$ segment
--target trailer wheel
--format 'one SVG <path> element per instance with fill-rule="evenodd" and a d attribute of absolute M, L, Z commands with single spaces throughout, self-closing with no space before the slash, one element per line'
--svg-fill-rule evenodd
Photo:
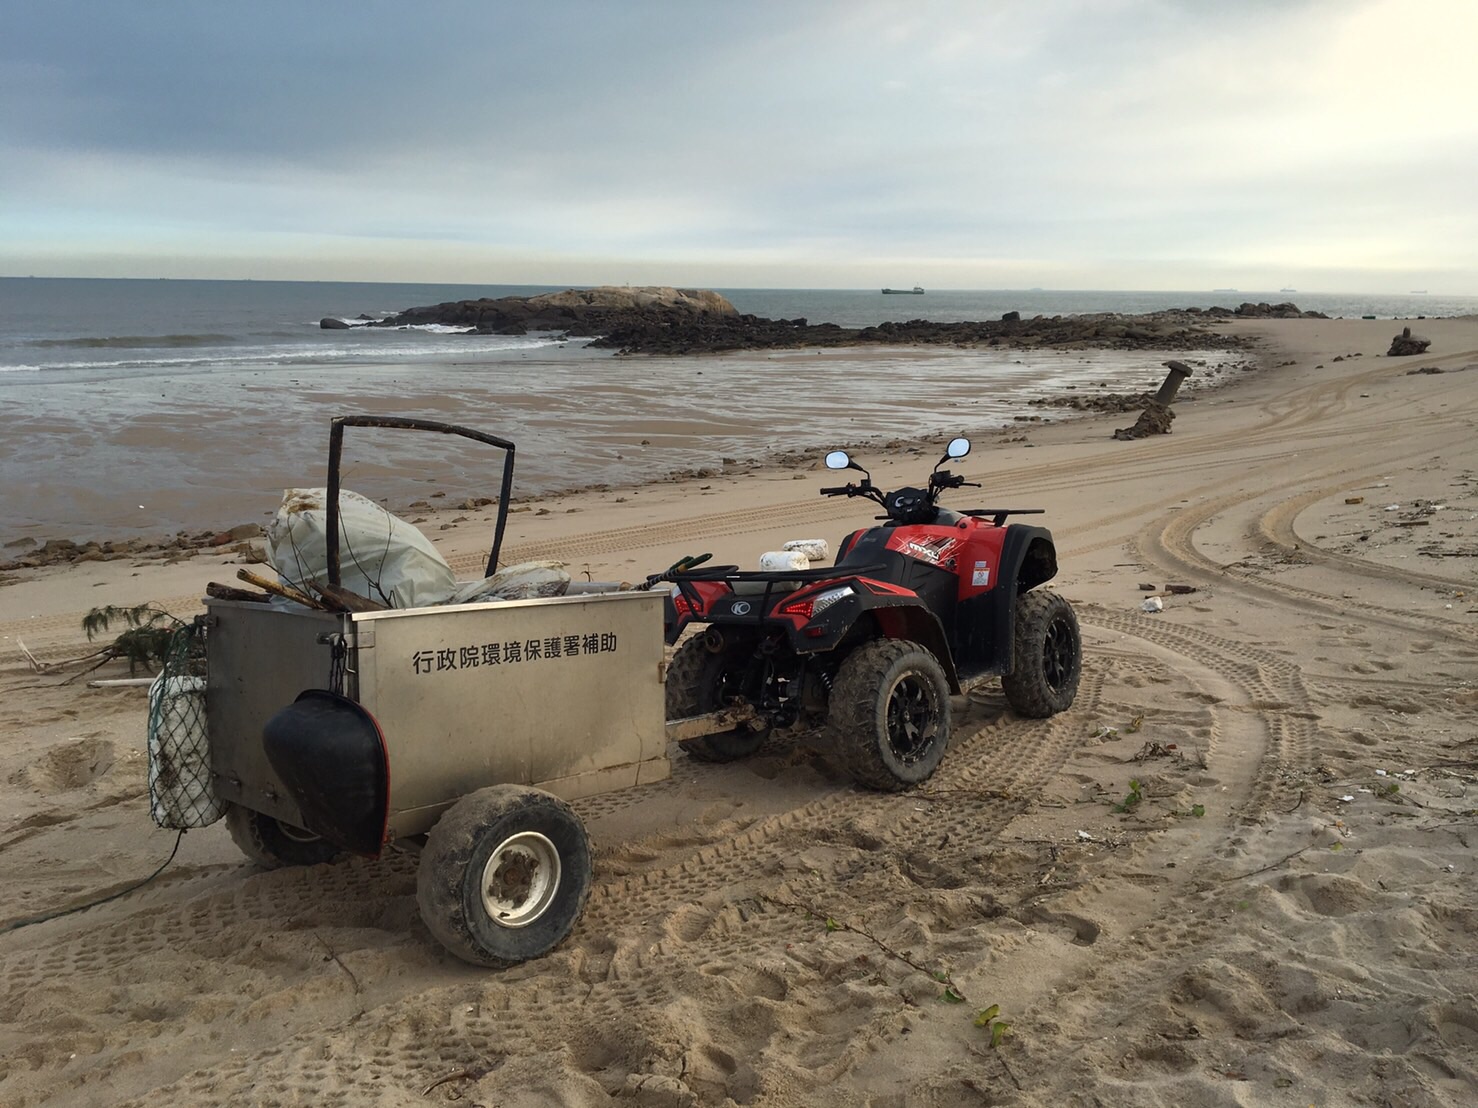
<path fill-rule="evenodd" d="M 737 666 L 733 652 L 715 653 L 708 650 L 700 638 L 692 638 L 677 649 L 668 670 L 665 688 L 666 718 L 670 720 L 716 711 L 726 706 L 729 679 Z M 696 760 L 713 763 L 729 762 L 750 756 L 763 744 L 769 733 L 769 726 L 756 730 L 746 725 L 733 730 L 706 735 L 681 744 L 683 750 Z"/>
<path fill-rule="evenodd" d="M 264 814 L 237 804 L 229 804 L 225 818 L 226 826 L 236 846 L 252 861 L 266 868 L 321 864 L 338 860 L 343 852 L 329 841 Z"/>
<path fill-rule="evenodd" d="M 566 803 L 543 791 L 521 786 L 497 785 L 468 794 L 454 804 L 431 829 L 418 867 L 417 894 L 422 918 L 433 935 L 455 956 L 477 965 L 502 966 L 536 958 L 552 950 L 569 934 L 582 910 L 590 890 L 592 870 L 589 842 L 582 821 Z"/>
<path fill-rule="evenodd" d="M 884 791 L 899 791 L 930 778 L 945 753 L 950 734 L 950 706 L 948 682 L 938 661 L 930 651 L 911 641 L 882 639 L 863 643 L 842 662 L 831 691 L 829 717 L 835 747 L 849 773 L 860 785 Z"/>
<path fill-rule="evenodd" d="M 1017 599 L 1013 651 L 1013 669 L 1001 679 L 1007 702 L 1018 714 L 1032 718 L 1045 718 L 1067 709 L 1074 701 L 1081 675 L 1082 654 L 1080 629 L 1071 605 L 1062 596 L 1049 591 L 1039 590 L 1026 593 Z"/>

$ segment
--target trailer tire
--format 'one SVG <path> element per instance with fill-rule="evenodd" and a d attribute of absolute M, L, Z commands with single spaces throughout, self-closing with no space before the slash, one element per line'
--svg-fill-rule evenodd
<path fill-rule="evenodd" d="M 1071 606 L 1062 596 L 1050 591 L 1036 590 L 1018 597 L 1015 621 L 1012 671 L 1002 677 L 1003 691 L 1010 706 L 1020 715 L 1032 718 L 1046 718 L 1069 708 L 1074 701 L 1081 677 L 1082 655 L 1080 627 Z"/>
<path fill-rule="evenodd" d="M 344 852 L 327 840 L 262 813 L 237 804 L 230 804 L 225 815 L 226 826 L 234 843 L 251 861 L 265 868 L 276 868 L 330 863 L 338 860 Z"/>
<path fill-rule="evenodd" d="M 515 785 L 499 785 L 478 790 L 459 799 L 430 830 L 417 872 L 417 899 L 425 926 L 451 953 L 468 962 L 485 966 L 505 966 L 545 955 L 567 937 L 582 911 L 591 887 L 592 865 L 588 836 L 579 817 L 565 802 L 541 790 Z"/>
<path fill-rule="evenodd" d="M 828 718 L 836 750 L 848 772 L 860 785 L 882 791 L 900 791 L 928 779 L 939 765 L 949 742 L 951 709 L 948 681 L 936 656 L 917 643 L 906 640 L 877 639 L 860 645 L 842 662 L 831 691 Z"/>
<path fill-rule="evenodd" d="M 716 711 L 726 706 L 720 690 L 726 670 L 731 665 L 732 657 L 728 652 L 716 654 L 708 650 L 701 638 L 692 638 L 677 649 L 669 666 L 665 687 L 666 719 L 671 720 Z M 757 730 L 746 725 L 729 731 L 716 733 L 689 740 L 681 744 L 682 750 L 695 760 L 711 763 L 726 763 L 750 756 L 762 746 L 769 733 L 768 725 Z"/>

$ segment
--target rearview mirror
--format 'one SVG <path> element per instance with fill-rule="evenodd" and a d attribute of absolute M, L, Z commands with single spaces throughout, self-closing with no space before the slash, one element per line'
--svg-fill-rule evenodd
<path fill-rule="evenodd" d="M 970 439 L 963 437 L 958 437 L 950 441 L 947 447 L 947 457 L 952 460 L 963 458 L 969 454 L 971 447 Z"/>
<path fill-rule="evenodd" d="M 845 469 L 850 468 L 852 464 L 848 453 L 844 450 L 835 450 L 828 453 L 825 458 L 825 463 L 828 469 Z"/>

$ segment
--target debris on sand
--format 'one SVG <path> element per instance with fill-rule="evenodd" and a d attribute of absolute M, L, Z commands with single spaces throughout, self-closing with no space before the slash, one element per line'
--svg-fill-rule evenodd
<path fill-rule="evenodd" d="M 1393 337 L 1391 346 L 1387 353 L 1388 356 L 1403 356 L 1418 355 L 1426 352 L 1430 345 L 1430 340 L 1414 336 L 1411 331 L 1410 327 L 1403 327 L 1401 334 Z"/>
<path fill-rule="evenodd" d="M 1133 440 L 1156 434 L 1170 434 L 1170 425 L 1176 414 L 1168 407 L 1152 402 L 1146 405 L 1133 427 L 1115 429 L 1113 436 L 1116 440 Z"/>

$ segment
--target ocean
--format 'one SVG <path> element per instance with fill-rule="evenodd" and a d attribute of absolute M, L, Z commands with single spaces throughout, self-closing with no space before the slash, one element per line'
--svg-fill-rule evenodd
<path fill-rule="evenodd" d="M 329 417 L 350 412 L 411 415 L 468 424 L 518 442 L 517 494 L 525 498 L 565 488 L 639 483 L 672 472 L 803 447 L 976 431 L 1007 425 L 1029 397 L 1071 387 L 1140 388 L 1158 381 L 1172 352 L 991 352 L 948 349 L 867 353 L 776 352 L 680 358 L 620 358 L 551 336 L 469 336 L 428 329 L 320 329 L 322 316 L 356 320 L 443 301 L 555 291 L 549 286 L 18 278 L 0 279 L 0 544 L 22 537 L 117 538 L 223 527 L 270 516 L 285 486 L 322 484 Z M 719 289 L 743 313 L 856 326 L 913 319 L 944 321 L 993 319 L 1008 311 L 1046 315 L 1287 301 L 1331 315 L 1407 318 L 1478 313 L 1478 298 L 1341 296 L 1272 292 L 932 291 L 920 296 L 853 290 Z M 434 488 L 455 495 L 488 495 L 492 477 L 460 440 L 380 433 L 346 452 L 345 484 L 398 506 Z M 1241 355 L 1198 351 L 1181 355 L 1212 370 L 1239 364 Z"/>

